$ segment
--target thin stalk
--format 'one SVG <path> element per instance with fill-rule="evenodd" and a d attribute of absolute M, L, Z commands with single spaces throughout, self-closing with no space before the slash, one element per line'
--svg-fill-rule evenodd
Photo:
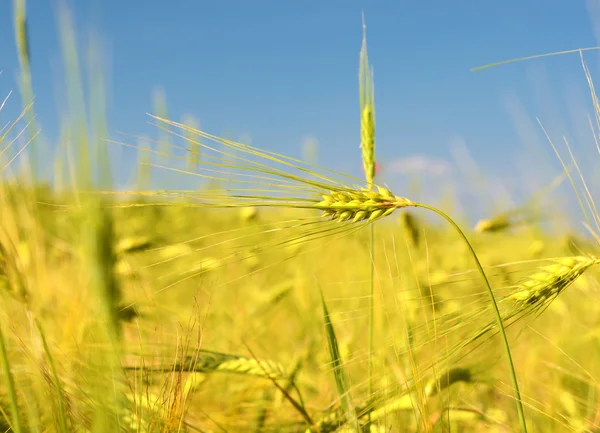
<path fill-rule="evenodd" d="M 52 355 L 40 323 L 36 321 L 37 328 L 42 341 L 43 346 L 51 372 L 57 397 L 58 406 L 59 412 L 57 416 L 61 432 L 66 433 L 68 432 L 66 416 L 66 406 L 64 400 L 61 384 Z"/>
<path fill-rule="evenodd" d="M 491 300 L 496 317 L 497 324 L 499 328 L 505 351 L 508 361 L 510 374 L 515 396 L 518 415 L 522 432 L 527 433 L 527 427 L 517 379 L 508 339 L 504 327 L 502 318 L 489 281 L 477 256 L 471 244 L 465 234 L 460 228 L 447 214 L 436 208 L 420 203 L 414 203 L 413 206 L 423 208 L 434 212 L 450 223 L 462 238 L 468 247 L 471 254 L 475 262 L 479 272 L 484 280 Z"/>
<path fill-rule="evenodd" d="M 349 385 L 346 371 L 344 367 L 340 352 L 336 335 L 331 319 L 322 291 L 321 292 L 321 300 L 323 311 L 327 339 L 330 352 L 331 363 L 333 367 L 333 371 L 337 389 L 340 397 L 340 404 L 345 413 L 346 420 L 352 423 L 356 433 L 360 433 L 360 428 L 356 410 L 351 399 Z"/>
<path fill-rule="evenodd" d="M 15 433 L 19 433 L 23 430 L 18 406 L 16 389 L 14 379 L 10 367 L 4 337 L 0 328 L 0 361 L 1 367 L 6 379 L 6 385 L 7 385 L 10 403 L 12 419 L 12 429 Z"/>
<path fill-rule="evenodd" d="M 368 399 L 373 395 L 373 359 L 372 359 L 374 351 L 374 276 L 375 272 L 374 253 L 374 224 L 371 224 L 370 231 L 370 286 L 369 309 L 369 348 L 368 371 Z"/>

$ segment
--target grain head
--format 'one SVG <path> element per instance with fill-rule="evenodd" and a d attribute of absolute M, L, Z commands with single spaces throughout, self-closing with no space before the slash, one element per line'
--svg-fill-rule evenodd
<path fill-rule="evenodd" d="M 565 289 L 585 272 L 589 268 L 594 265 L 600 263 L 600 259 L 593 256 L 575 256 L 555 259 L 552 264 L 540 268 L 539 271 L 521 281 L 518 285 L 518 290 L 509 297 L 520 305 L 527 307 L 533 306 L 540 307 L 555 298 Z"/>

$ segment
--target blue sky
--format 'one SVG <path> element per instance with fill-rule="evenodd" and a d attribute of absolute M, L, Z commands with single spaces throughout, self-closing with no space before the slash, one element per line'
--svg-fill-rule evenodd
<path fill-rule="evenodd" d="M 515 179 L 544 183 L 559 172 L 559 166 L 535 122 L 536 115 L 557 139 L 566 134 L 579 154 L 592 155 L 594 143 L 586 134 L 589 97 L 578 55 L 561 56 L 513 64 L 478 72 L 469 72 L 472 67 L 517 57 L 597 45 L 600 1 L 514 0 L 495 2 L 309 0 L 305 1 L 235 1 L 73 0 L 64 2 L 74 14 L 81 53 L 86 53 L 90 31 L 98 32 L 103 42 L 107 88 L 109 132 L 150 133 L 145 113 L 152 110 L 153 93 L 160 88 L 165 90 L 170 117 L 178 120 L 186 113 L 194 115 L 206 131 L 234 138 L 249 136 L 255 146 L 301 157 L 301 143 L 309 136 L 319 140 L 319 163 L 360 176 L 358 89 L 358 61 L 362 35 L 361 12 L 366 16 L 370 62 L 374 66 L 377 115 L 377 150 L 387 183 L 398 184 L 410 173 L 424 174 L 427 191 L 439 192 L 449 171 L 475 189 L 483 185 L 456 174 L 455 158 L 460 155 L 462 169 L 466 168 L 465 148 L 481 170 L 499 178 L 511 194 L 518 192 Z M 58 140 L 60 115 L 65 103 L 57 20 L 59 1 L 30 1 L 28 11 L 36 111 L 45 137 L 53 144 Z M 11 1 L 0 2 L 0 95 L 15 89 L 18 65 L 13 34 Z M 585 55 L 593 72 L 597 70 L 599 55 L 592 51 Z M 16 96 L 6 110 L 16 114 L 20 101 Z M 503 187 L 487 185 L 499 196 Z M 547 155 L 547 161 L 538 156 L 537 147 Z M 534 168 L 536 179 L 527 176 Z"/>

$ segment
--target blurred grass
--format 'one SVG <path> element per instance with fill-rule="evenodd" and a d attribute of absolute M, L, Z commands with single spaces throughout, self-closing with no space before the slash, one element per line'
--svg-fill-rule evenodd
<path fill-rule="evenodd" d="M 375 395 L 369 395 L 367 385 L 368 298 L 363 294 L 370 281 L 368 267 L 358 266 L 369 254 L 368 233 L 358 232 L 330 242 L 323 240 L 290 252 L 290 260 L 280 261 L 281 251 L 252 251 L 252 243 L 242 239 L 235 246 L 212 241 L 210 235 L 241 229 L 262 234 L 261 224 L 292 216 L 260 211 L 257 220 L 247 222 L 237 211 L 214 211 L 174 205 L 165 207 L 117 207 L 107 210 L 113 223 L 114 274 L 123 296 L 112 311 L 133 313 L 120 315 L 124 354 L 119 363 L 126 366 L 141 358 L 148 365 L 175 362 L 172 373 L 146 372 L 126 374 L 117 390 L 125 396 L 133 385 L 163 396 L 159 408 L 173 399 L 179 388 L 169 383 L 184 380 L 191 373 L 179 372 L 176 361 L 187 335 L 193 336 L 185 354 L 190 357 L 199 348 L 228 353 L 244 352 L 245 343 L 261 358 L 277 362 L 289 371 L 302 358 L 301 368 L 295 381 L 310 416 L 319 421 L 337 411 L 339 397 L 332 371 L 315 278 L 323 290 L 338 343 L 339 356 L 350 379 L 353 400 L 361 414 L 391 412 L 379 420 L 396 431 L 424 428 L 435 432 L 447 424 L 445 412 L 456 405 L 477 409 L 481 415 L 453 423 L 465 431 L 488 431 L 491 416 L 501 413 L 505 423 L 516 429 L 501 351 L 495 338 L 479 349 L 465 348 L 454 366 L 472 370 L 472 382 L 455 384 L 430 398 L 424 388 L 444 367 L 443 354 L 494 317 L 484 312 L 488 301 L 475 273 L 469 271 L 470 261 L 463 246 L 447 231 L 421 222 L 422 242 L 417 246 L 407 243 L 400 222 L 381 223 L 381 231 L 388 234 L 376 243 L 376 255 L 385 259 L 376 267 L 376 307 L 374 369 Z M 113 375 L 106 369 L 112 350 L 100 337 L 98 325 L 105 326 L 110 322 L 98 313 L 99 297 L 89 290 L 85 269 L 91 267 L 78 250 L 81 229 L 90 227 L 84 214 L 63 209 L 65 205 L 77 208 L 76 200 L 47 191 L 38 193 L 36 223 L 45 237 L 35 246 L 22 237 L 12 259 L 25 283 L 9 278 L 7 287 L 27 286 L 28 301 L 17 300 L 6 290 L 2 308 L 11 319 L 6 345 L 19 389 L 32 387 L 31 381 L 44 382 L 54 406 L 61 407 L 53 390 L 56 383 L 62 383 L 70 426 L 90 418 L 100 396 L 98 387 Z M 591 270 L 551 304 L 541 317 L 527 319 L 509 329 L 526 407 L 537 431 L 564 431 L 566 425 L 580 422 L 593 427 L 597 404 L 598 351 L 597 270 Z M 249 431 L 261 410 L 269 414 L 261 423 L 261 431 L 293 431 L 305 425 L 303 419 L 264 378 L 203 372 L 204 378 L 187 398 L 185 413 L 170 413 L 203 430 L 214 430 L 216 422 L 228 431 Z M 569 255 L 572 241 L 591 253 L 598 248 L 572 237 L 552 237 L 522 231 L 473 235 L 477 249 L 499 295 L 543 263 L 539 258 Z M 46 351 L 40 352 L 33 364 L 15 354 L 24 347 L 35 347 L 38 333 L 29 321 L 30 314 L 42 322 L 59 381 L 54 380 Z M 3 222 L 11 212 L 27 215 L 16 187 L 4 186 Z M 31 264 L 27 251 L 32 248 L 45 250 L 43 270 L 37 276 L 29 272 Z M 163 291 L 198 265 L 204 271 Z M 239 259 L 220 266 L 219 257 L 230 255 L 233 248 Z M 14 231 L 25 231 L 20 222 L 27 218 L 14 219 Z M 103 410 L 119 403 L 111 398 Z M 433 371 L 424 367 L 436 360 Z M 38 362 L 48 367 L 32 369 Z"/>

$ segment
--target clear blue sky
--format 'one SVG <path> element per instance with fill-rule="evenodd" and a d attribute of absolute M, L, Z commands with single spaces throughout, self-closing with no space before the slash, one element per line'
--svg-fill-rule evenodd
<path fill-rule="evenodd" d="M 538 115 L 553 134 L 566 134 L 573 140 L 583 138 L 573 146 L 587 153 L 593 146 L 585 130 L 589 98 L 577 54 L 519 63 L 473 73 L 469 68 L 516 57 L 597 45 L 593 9 L 595 2 L 554 0 L 456 1 L 361 1 L 349 0 L 209 1 L 73 0 L 65 2 L 74 14 L 82 51 L 92 28 L 101 35 L 107 55 L 108 115 L 110 132 L 147 133 L 145 112 L 152 111 L 152 94 L 159 87 L 166 92 L 170 117 L 179 120 L 184 113 L 193 114 L 207 131 L 232 137 L 251 136 L 253 145 L 300 156 L 302 140 L 309 135 L 318 139 L 320 163 L 360 175 L 358 91 L 358 61 L 362 34 L 361 11 L 366 17 L 370 60 L 375 70 L 378 154 L 390 183 L 405 172 L 425 167 L 437 172 L 454 163 L 450 146 L 463 142 L 479 166 L 488 172 L 503 176 L 510 190 L 511 179 L 537 163 L 526 149 L 539 144 L 551 156 L 551 151 L 532 123 Z M 34 89 L 39 119 L 45 135 L 52 142 L 58 138 L 60 95 L 64 87 L 57 24 L 58 1 L 30 1 L 28 7 Z M 0 94 L 16 88 L 17 58 L 14 44 L 11 1 L 0 2 Z M 586 54 L 593 72 L 598 68 L 598 53 Z M 550 156 L 553 165 L 544 180 L 558 171 L 558 163 Z M 20 99 L 15 97 L 8 112 L 15 112 Z"/>

